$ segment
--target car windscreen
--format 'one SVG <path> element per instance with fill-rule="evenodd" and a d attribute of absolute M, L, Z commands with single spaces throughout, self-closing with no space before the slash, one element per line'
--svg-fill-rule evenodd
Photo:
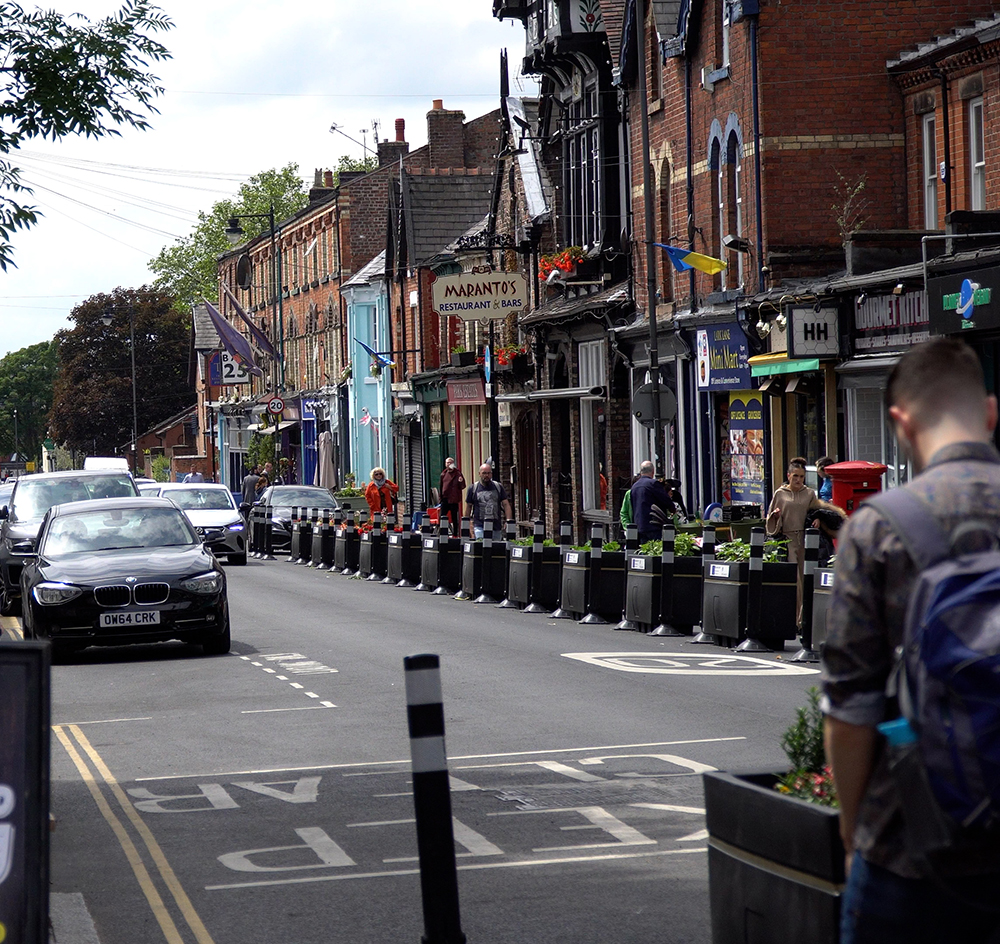
<path fill-rule="evenodd" d="M 276 506 L 287 507 L 306 507 L 333 508 L 337 507 L 337 503 L 330 493 L 324 490 L 316 489 L 304 489 L 282 488 L 273 490 L 270 499 L 270 503 Z"/>
<path fill-rule="evenodd" d="M 236 506 L 231 494 L 227 489 L 218 488 L 208 489 L 188 488 L 190 489 L 165 489 L 162 494 L 183 509 L 188 510 L 228 510 L 237 511 Z"/>
<path fill-rule="evenodd" d="M 40 552 L 43 557 L 55 559 L 78 553 L 91 553 L 105 550 L 127 548 L 150 548 L 199 544 L 199 539 L 184 515 L 178 509 L 159 507 L 136 508 L 119 508 L 61 515 L 51 520 L 42 541 Z"/>
<path fill-rule="evenodd" d="M 71 476 L 47 479 L 43 477 L 29 479 L 18 483 L 13 496 L 12 517 L 16 520 L 29 520 L 43 517 L 51 507 L 57 504 L 83 500 L 135 496 L 136 490 L 129 475 L 120 473 L 110 473 L 103 475 Z"/>

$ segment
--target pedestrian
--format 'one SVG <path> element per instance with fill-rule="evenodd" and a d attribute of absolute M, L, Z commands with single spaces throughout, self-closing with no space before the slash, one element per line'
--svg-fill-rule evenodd
<path fill-rule="evenodd" d="M 631 499 L 631 487 L 639 479 L 639 475 L 637 474 L 632 477 L 629 489 L 625 491 L 620 508 L 619 514 L 619 518 L 623 533 L 627 533 L 627 526 L 634 523 Z"/>
<path fill-rule="evenodd" d="M 834 464 L 834 460 L 828 456 L 824 456 L 817 460 L 816 464 L 817 474 L 820 481 L 817 493 L 818 497 L 825 501 L 832 501 L 833 495 L 833 480 L 825 471 L 828 466 Z"/>
<path fill-rule="evenodd" d="M 510 520 L 513 516 L 510 502 L 502 484 L 493 482 L 492 467 L 489 463 L 484 463 L 480 468 L 480 480 L 468 488 L 466 495 L 466 516 L 471 517 L 475 537 L 479 539 L 483 538 L 485 521 L 493 521 L 496 528 L 503 520 Z M 500 517 L 502 509 L 506 519 Z"/>
<path fill-rule="evenodd" d="M 962 856 L 962 875 L 953 883 L 940 873 L 932 874 L 911 849 L 917 831 L 909 832 L 902 815 L 901 797 L 889 769 L 886 745 L 875 725 L 898 716 L 896 699 L 887 693 L 897 647 L 901 647 L 908 603 L 919 574 L 902 540 L 879 508 L 865 503 L 850 518 L 840 537 L 823 659 L 823 701 L 827 758 L 832 767 L 840 804 L 840 829 L 848 858 L 849 876 L 842 900 L 842 944 L 944 944 L 948 942 L 979 944 L 1000 940 L 1000 911 L 996 910 L 1000 880 L 995 833 L 990 855 Z M 901 450 L 909 456 L 918 475 L 905 489 L 926 505 L 926 512 L 946 535 L 958 538 L 971 522 L 984 526 L 994 537 L 1000 527 L 1000 456 L 992 444 L 997 420 L 997 398 L 987 394 L 978 357 L 963 341 L 939 338 L 910 349 L 897 364 L 889 378 L 885 399 Z M 965 718 L 965 705 L 953 705 Z M 989 741 L 976 743 L 981 752 Z"/>
<path fill-rule="evenodd" d="M 676 512 L 686 521 L 688 514 L 680 489 L 681 484 L 680 479 L 674 478 L 666 478 L 664 481 L 668 494 L 675 507 Z"/>
<path fill-rule="evenodd" d="M 283 479 L 280 474 L 275 472 L 272 462 L 266 461 L 264 468 L 264 474 L 267 478 L 269 483 L 275 485 L 281 485 L 285 484 Z"/>
<path fill-rule="evenodd" d="M 658 525 L 654 519 L 654 508 L 659 509 L 656 520 L 675 514 L 675 507 L 664 484 L 655 478 L 655 466 L 649 459 L 640 464 L 639 476 L 630 489 L 631 508 L 634 522 L 638 529 L 638 535 L 640 543 L 661 538 L 663 525 Z"/>
<path fill-rule="evenodd" d="M 394 513 L 395 500 L 399 490 L 397 485 L 388 479 L 384 468 L 376 467 L 371 470 L 371 480 L 365 490 L 365 497 L 373 516 L 377 513 L 381 513 L 384 517 Z"/>
<path fill-rule="evenodd" d="M 766 522 L 767 535 L 774 536 L 783 534 L 787 541 L 788 562 L 801 564 L 804 559 L 804 536 L 806 515 L 810 510 L 819 506 L 819 500 L 815 492 L 805 485 L 806 459 L 799 457 L 790 459 L 787 471 L 787 482 L 778 487 L 773 496 Z"/>
<path fill-rule="evenodd" d="M 252 504 L 256 497 L 256 489 L 257 483 L 260 477 L 258 466 L 253 466 L 249 472 L 244 476 L 241 487 L 241 502 Z"/>
<path fill-rule="evenodd" d="M 463 474 L 457 466 L 453 457 L 446 457 L 445 466 L 440 475 L 440 504 L 439 521 L 443 521 L 447 517 L 451 523 L 451 534 L 459 534 L 461 504 L 463 495 L 466 488 L 466 481 Z"/>
<path fill-rule="evenodd" d="M 194 470 L 188 472 L 183 479 L 183 483 L 197 483 L 204 482 L 204 476 L 199 470 Z"/>

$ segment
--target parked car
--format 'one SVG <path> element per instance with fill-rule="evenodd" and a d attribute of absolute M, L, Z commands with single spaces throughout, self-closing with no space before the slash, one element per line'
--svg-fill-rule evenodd
<path fill-rule="evenodd" d="M 135 497 L 58 504 L 48 510 L 41 525 L 35 553 L 30 553 L 25 541 L 22 552 L 27 558 L 20 575 L 25 639 L 50 639 L 56 656 L 94 645 L 115 645 L 176 639 L 201 644 L 206 654 L 223 654 L 229 651 L 231 638 L 225 573 L 182 511 L 168 499 Z"/>
<path fill-rule="evenodd" d="M 13 491 L 14 485 L 16 480 L 12 479 L 9 482 L 0 483 L 0 508 L 4 507 L 8 505 Z"/>
<path fill-rule="evenodd" d="M 81 470 L 44 473 L 18 478 L 8 505 L 0 508 L 0 614 L 9 615 L 15 612 L 20 602 L 20 574 L 26 558 L 32 553 L 43 518 L 53 505 L 81 500 L 134 496 L 138 494 L 134 481 L 127 471 L 103 470 Z"/>
<path fill-rule="evenodd" d="M 245 566 L 247 560 L 247 539 L 245 522 L 231 492 L 226 485 L 210 483 L 157 483 L 153 485 L 139 485 L 139 494 L 168 498 L 181 508 L 204 542 L 217 554 L 226 555 L 228 563 Z"/>
<path fill-rule="evenodd" d="M 265 488 L 254 504 L 259 505 L 271 505 L 272 539 L 273 550 L 289 549 L 291 541 L 291 511 L 294 506 L 303 509 L 319 508 L 333 511 L 340 507 L 331 490 L 317 486 L 297 485 L 276 485 Z M 244 503 L 241 507 L 249 510 L 250 506 Z"/>

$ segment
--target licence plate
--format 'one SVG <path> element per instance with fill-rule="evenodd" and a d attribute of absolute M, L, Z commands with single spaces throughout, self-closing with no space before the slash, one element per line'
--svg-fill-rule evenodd
<path fill-rule="evenodd" d="M 99 623 L 100 628 L 131 627 L 160 624 L 160 611 L 126 611 L 124 612 L 107 612 L 100 614 Z"/>

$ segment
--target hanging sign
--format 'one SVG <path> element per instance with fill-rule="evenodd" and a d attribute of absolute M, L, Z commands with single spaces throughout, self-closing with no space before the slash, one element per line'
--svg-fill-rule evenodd
<path fill-rule="evenodd" d="M 756 390 L 734 391 L 730 394 L 729 415 L 729 444 L 731 464 L 731 501 L 736 504 L 745 503 L 764 504 L 764 473 L 763 408 L 762 397 Z"/>
<path fill-rule="evenodd" d="M 749 353 L 747 339 L 738 323 L 733 322 L 711 326 L 697 331 L 697 383 L 700 390 L 730 390 L 751 388 L 751 375 L 748 361 Z"/>
<path fill-rule="evenodd" d="M 436 277 L 432 283 L 432 308 L 439 315 L 450 315 L 469 321 L 503 319 L 514 313 L 526 312 L 529 307 L 528 283 L 523 273 L 517 272 L 508 273 L 489 272 L 485 273 L 467 273 Z"/>

